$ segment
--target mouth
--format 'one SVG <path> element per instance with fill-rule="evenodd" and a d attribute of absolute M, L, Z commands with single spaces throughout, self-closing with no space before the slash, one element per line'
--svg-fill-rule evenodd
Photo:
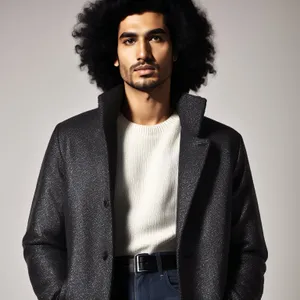
<path fill-rule="evenodd" d="M 150 65 L 145 65 L 147 66 L 141 66 L 134 69 L 134 71 L 147 70 L 154 70 L 155 68 L 154 67 Z"/>
<path fill-rule="evenodd" d="M 135 71 L 139 73 L 139 75 L 145 75 L 154 73 L 155 69 L 151 68 L 147 68 L 143 69 L 139 69 Z"/>
<path fill-rule="evenodd" d="M 139 67 L 134 70 L 135 71 L 139 73 L 139 75 L 147 75 L 153 73 L 155 70 L 155 68 L 149 65 L 145 66 L 143 66 Z"/>

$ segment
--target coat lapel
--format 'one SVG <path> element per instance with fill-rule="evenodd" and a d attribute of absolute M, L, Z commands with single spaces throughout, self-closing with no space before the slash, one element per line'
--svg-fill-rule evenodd
<path fill-rule="evenodd" d="M 102 136 L 101 145 L 99 145 L 107 156 L 106 162 L 109 162 L 106 166 L 106 172 L 108 179 L 107 184 L 110 191 L 111 203 L 114 198 L 114 191 L 116 170 L 117 156 L 117 119 L 120 112 L 122 102 L 124 99 L 124 90 L 123 85 L 118 85 L 112 89 L 99 95 L 98 99 L 99 107 L 98 111 L 99 113 L 100 125 L 102 132 Z"/>
<path fill-rule="evenodd" d="M 186 94 L 180 97 L 176 105 L 176 110 L 180 118 L 181 126 L 181 134 L 179 160 L 178 183 L 177 214 L 177 224 L 176 228 L 177 238 L 177 250 L 180 250 L 182 234 L 192 201 L 206 161 L 210 143 L 208 139 L 201 138 L 201 126 L 204 116 L 206 105 L 206 99 L 188 94 Z M 106 143 L 101 145 L 108 155 L 108 163 L 106 166 L 107 169 L 105 173 L 109 175 L 108 187 L 111 193 L 111 200 L 114 196 L 114 189 L 116 169 L 117 133 L 116 121 L 120 111 L 122 103 L 125 98 L 124 88 L 123 85 L 118 85 L 109 91 L 105 92 L 98 97 L 99 107 L 99 115 L 104 139 Z"/>
<path fill-rule="evenodd" d="M 210 145 L 210 140 L 201 138 L 201 127 L 206 106 L 206 99 L 188 94 L 184 94 L 179 100 L 176 108 L 181 122 L 181 134 L 179 158 L 178 185 L 177 216 L 177 225 L 176 229 L 177 235 L 177 251 L 179 252 L 181 248 L 181 242 L 185 224 L 188 217 L 189 210 L 199 181 L 206 161 L 208 152 Z"/>

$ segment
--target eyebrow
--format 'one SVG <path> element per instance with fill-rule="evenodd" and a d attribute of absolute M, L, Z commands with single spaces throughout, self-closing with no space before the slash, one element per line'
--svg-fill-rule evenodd
<path fill-rule="evenodd" d="M 165 30 L 161 28 L 156 28 L 158 29 L 152 29 L 154 30 L 147 31 L 145 35 L 147 36 L 155 34 L 162 34 L 166 35 L 167 34 Z M 132 32 L 124 32 L 120 35 L 119 39 L 133 37 L 137 37 L 138 35 L 136 33 Z"/>

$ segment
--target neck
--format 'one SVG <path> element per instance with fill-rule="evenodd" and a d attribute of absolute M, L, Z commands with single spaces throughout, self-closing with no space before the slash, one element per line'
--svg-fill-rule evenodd
<path fill-rule="evenodd" d="M 172 113 L 170 102 L 170 80 L 167 80 L 161 85 L 154 89 L 150 92 L 141 91 L 134 88 L 124 82 L 124 87 L 125 91 L 126 99 L 122 107 L 122 112 L 125 117 L 131 122 L 143 125 L 154 125 L 162 122 L 169 118 Z"/>

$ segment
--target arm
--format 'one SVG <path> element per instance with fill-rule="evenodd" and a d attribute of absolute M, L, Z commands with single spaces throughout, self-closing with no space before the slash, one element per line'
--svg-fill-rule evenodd
<path fill-rule="evenodd" d="M 228 274 L 226 291 L 224 299 L 229 300 L 257 300 L 261 299 L 263 293 L 264 279 L 264 274 L 266 270 L 266 261 L 268 257 L 268 253 L 264 238 L 262 226 L 257 199 L 247 154 L 242 137 L 240 135 L 240 143 L 239 152 L 233 176 L 232 205 L 232 217 L 231 240 L 229 256 Z"/>
<path fill-rule="evenodd" d="M 38 179 L 32 203 L 28 222 L 26 232 L 22 240 L 24 258 L 27 264 L 30 280 L 34 291 L 38 299 L 49 300 L 54 300 L 59 294 L 66 274 L 66 263 L 67 253 L 65 243 L 64 222 L 64 218 L 62 210 L 62 205 L 65 194 L 65 184 L 63 170 L 63 163 L 59 147 L 58 136 L 58 126 L 56 126 L 51 137 L 43 160 Z"/>

